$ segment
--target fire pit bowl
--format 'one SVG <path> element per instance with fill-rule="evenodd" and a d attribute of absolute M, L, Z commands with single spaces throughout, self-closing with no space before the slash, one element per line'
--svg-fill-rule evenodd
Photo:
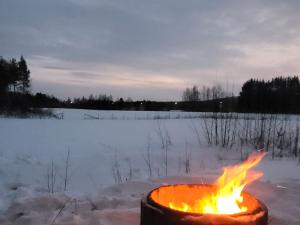
<path fill-rule="evenodd" d="M 151 191 L 141 202 L 141 225 L 268 225 L 268 211 L 266 206 L 261 202 L 246 192 L 242 192 L 243 201 L 242 205 L 248 209 L 243 212 L 232 214 L 217 214 L 199 213 L 192 209 L 184 206 L 183 204 L 181 208 L 172 207 L 172 203 L 176 204 L 180 202 L 186 203 L 189 205 L 195 205 L 196 201 L 214 192 L 216 188 L 212 185 L 200 184 L 178 184 L 174 185 L 161 186 Z"/>

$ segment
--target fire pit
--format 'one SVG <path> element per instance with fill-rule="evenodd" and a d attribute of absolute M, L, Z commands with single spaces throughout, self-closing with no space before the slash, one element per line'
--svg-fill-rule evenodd
<path fill-rule="evenodd" d="M 218 179 L 214 185 L 202 184 L 181 184 L 161 186 L 151 191 L 141 203 L 141 225 L 268 225 L 268 211 L 266 206 L 261 202 L 251 195 L 242 191 L 245 186 L 262 175 L 262 173 L 254 172 L 248 170 L 258 164 L 265 154 L 264 152 L 253 153 L 243 164 L 224 168 L 224 174 Z"/>
<path fill-rule="evenodd" d="M 179 201 L 187 203 L 184 204 L 194 205 L 198 202 L 194 200 L 204 198 L 204 194 L 215 192 L 215 187 L 211 185 L 191 184 L 188 185 L 184 184 L 178 184 L 176 185 L 162 186 L 150 192 L 146 198 L 142 200 L 141 207 L 141 225 L 226 225 L 251 225 L 267 225 L 268 221 L 268 210 L 264 204 L 249 194 L 244 192 L 242 193 L 244 205 L 247 207 L 247 211 L 233 214 L 210 214 L 198 213 L 192 210 L 194 209 L 189 209 L 187 205 L 182 204 L 170 206 L 170 202 L 174 202 L 174 198 Z"/>

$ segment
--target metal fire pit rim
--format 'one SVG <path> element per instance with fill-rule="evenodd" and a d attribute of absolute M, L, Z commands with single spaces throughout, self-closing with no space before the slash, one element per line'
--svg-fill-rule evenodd
<path fill-rule="evenodd" d="M 201 213 L 185 212 L 178 210 L 172 209 L 158 203 L 151 198 L 152 193 L 160 188 L 166 187 L 186 185 L 189 186 L 204 186 L 213 187 L 216 185 L 210 184 L 202 184 L 192 183 L 188 184 L 184 183 L 178 183 L 176 184 L 172 184 L 162 185 L 151 190 L 146 197 L 147 201 L 152 204 L 157 208 L 165 210 L 169 212 L 174 212 L 178 213 L 182 215 L 189 215 L 194 216 L 211 215 L 222 216 L 237 217 L 251 215 L 256 214 L 262 211 L 264 211 L 268 213 L 268 210 L 265 204 L 249 193 L 247 192 L 242 192 L 242 193 L 250 196 L 255 200 L 257 201 L 259 206 L 254 210 L 250 211 L 243 212 L 231 214 L 207 214 Z"/>

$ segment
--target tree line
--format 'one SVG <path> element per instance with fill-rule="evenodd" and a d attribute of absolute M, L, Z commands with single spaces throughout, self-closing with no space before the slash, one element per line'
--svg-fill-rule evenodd
<path fill-rule="evenodd" d="M 300 82 L 298 76 L 278 77 L 268 80 L 250 79 L 243 84 L 241 91 L 237 97 L 232 92 L 228 92 L 220 85 L 199 88 L 195 85 L 187 88 L 183 91 L 182 100 L 177 102 L 173 101 L 165 102 L 144 100 L 142 101 L 134 101 L 128 97 L 125 101 L 122 97 L 114 100 L 112 95 L 101 94 L 99 95 L 92 95 L 85 97 L 63 100 L 57 98 L 43 93 L 32 94 L 30 88 L 31 84 L 30 75 L 30 70 L 25 59 L 22 55 L 18 60 L 14 58 L 10 59 L 5 59 L 0 56 L 0 111 L 20 111 L 24 112 L 32 110 L 32 108 L 49 108 L 60 107 L 111 110 L 154 110 L 152 111 L 167 110 L 200 111 L 207 112 L 242 112 L 265 113 L 300 113 Z"/>
<path fill-rule="evenodd" d="M 251 79 L 245 82 L 240 93 L 238 106 L 239 111 L 244 112 L 250 112 L 273 113 L 300 113 L 300 84 L 298 76 L 291 76 L 289 77 L 277 77 L 270 80 L 265 80 Z"/>
<path fill-rule="evenodd" d="M 183 92 L 182 100 L 186 102 L 206 102 L 212 104 L 214 102 L 215 107 L 209 107 L 212 111 L 237 112 L 267 113 L 300 113 L 300 82 L 298 76 L 292 76 L 284 77 L 281 76 L 270 79 L 272 80 L 256 79 L 250 79 L 243 84 L 239 96 L 234 97 L 232 93 L 228 93 L 220 86 L 214 86 L 210 88 L 205 87 L 200 91 L 198 87 L 194 86 L 190 88 L 186 88 Z"/>
<path fill-rule="evenodd" d="M 235 95 L 231 92 L 227 91 L 220 85 L 215 85 L 211 87 L 203 86 L 201 89 L 199 88 L 195 85 L 194 84 L 191 88 L 187 88 L 183 91 L 182 100 L 183 101 L 193 102 L 194 101 L 206 101 L 219 99 L 228 97 L 232 97 Z"/>

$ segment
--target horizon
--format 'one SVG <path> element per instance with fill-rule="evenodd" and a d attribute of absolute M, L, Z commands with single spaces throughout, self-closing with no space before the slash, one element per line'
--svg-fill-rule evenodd
<path fill-rule="evenodd" d="M 50 94 L 62 99 L 101 94 L 110 94 L 116 99 L 129 97 L 135 100 L 180 101 L 185 88 L 195 85 L 199 87 L 206 86 L 220 85 L 236 94 L 240 91 L 241 85 L 250 78 L 267 79 L 277 76 L 299 75 L 300 44 L 299 17 L 297 10 L 300 5 L 299 1 L 266 1 L 258 0 L 249 2 L 233 1 L 220 2 L 216 1 L 147 1 L 133 0 L 127 1 L 65 0 L 43 1 L 34 0 L 22 1 L 12 0 L 0 3 L 0 54 L 5 58 L 19 57 L 23 54 L 31 70 L 32 91 Z"/>

